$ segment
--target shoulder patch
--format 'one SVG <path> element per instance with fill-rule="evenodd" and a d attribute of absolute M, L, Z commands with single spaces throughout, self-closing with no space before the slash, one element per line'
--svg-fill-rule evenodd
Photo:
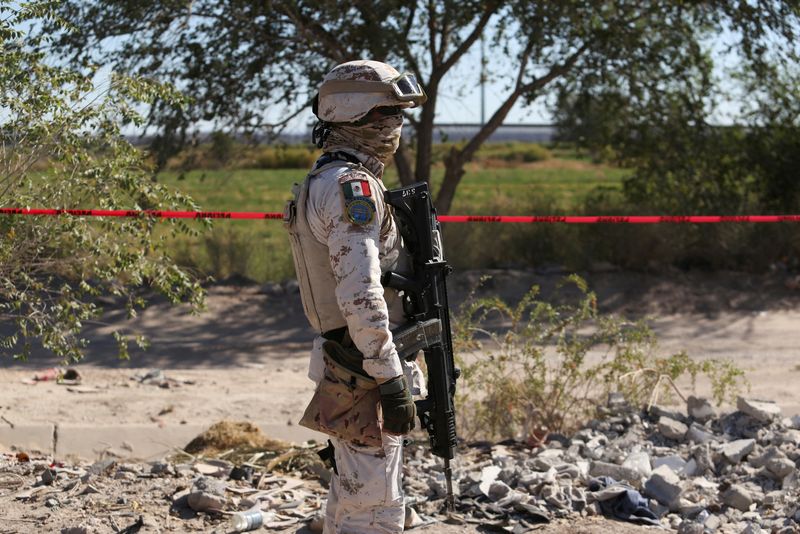
<path fill-rule="evenodd" d="M 342 190 L 346 201 L 353 199 L 364 198 L 371 198 L 372 193 L 369 181 L 360 179 L 346 181 L 341 183 Z"/>
<path fill-rule="evenodd" d="M 345 198 L 345 214 L 348 220 L 353 224 L 361 226 L 369 224 L 375 219 L 376 210 L 375 205 L 371 199 L 363 195 L 355 198 Z"/>

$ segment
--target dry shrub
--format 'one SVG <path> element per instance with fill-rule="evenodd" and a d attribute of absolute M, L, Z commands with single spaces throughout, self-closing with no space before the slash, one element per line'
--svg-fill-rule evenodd
<path fill-rule="evenodd" d="M 732 398 L 746 383 L 743 372 L 727 360 L 693 360 L 685 352 L 664 356 L 658 356 L 656 337 L 643 321 L 631 322 L 612 315 L 598 313 L 596 296 L 576 274 L 563 279 L 558 295 L 550 302 L 539 299 L 539 288 L 535 286 L 513 306 L 497 298 L 469 299 L 462 305 L 453 323 L 454 344 L 462 371 L 458 402 L 461 435 L 468 438 L 494 439 L 503 438 L 534 440 L 547 432 L 570 432 L 590 418 L 598 416 L 596 410 L 611 392 L 621 392 L 632 405 L 642 407 L 652 401 L 654 393 L 667 398 L 670 382 L 687 375 L 694 381 L 701 374 L 710 380 L 716 402 Z"/>
<path fill-rule="evenodd" d="M 282 452 L 291 448 L 290 444 L 286 442 L 269 438 L 255 425 L 249 422 L 224 420 L 214 424 L 207 430 L 192 440 L 184 449 L 188 453 L 210 456 L 231 450 L 263 451 Z"/>

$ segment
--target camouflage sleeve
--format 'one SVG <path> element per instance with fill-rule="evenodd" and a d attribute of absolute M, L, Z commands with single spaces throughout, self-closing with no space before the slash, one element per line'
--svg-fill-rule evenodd
<path fill-rule="evenodd" d="M 314 184 L 320 188 L 320 197 L 312 191 L 317 209 L 308 212 L 316 211 L 317 228 L 315 233 L 327 243 L 331 265 L 337 285 L 335 292 L 339 307 L 347 323 L 350 334 L 356 346 L 364 356 L 364 371 L 378 379 L 389 379 L 404 374 L 393 341 L 389 326 L 389 315 L 380 278 L 381 274 L 379 252 L 381 224 L 385 207 L 379 188 L 364 173 L 348 172 L 325 184 Z M 356 187 L 365 182 L 364 190 L 358 189 L 354 199 L 352 191 L 353 183 Z M 371 191 L 370 183 L 376 191 Z"/>

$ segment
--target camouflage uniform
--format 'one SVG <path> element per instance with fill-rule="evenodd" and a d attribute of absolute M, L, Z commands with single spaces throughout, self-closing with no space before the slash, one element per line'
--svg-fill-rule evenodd
<path fill-rule="evenodd" d="M 320 161 L 302 184 L 295 188 L 295 200 L 287 220 L 304 308 L 311 325 L 320 332 L 313 345 L 308 375 L 317 385 L 316 393 L 300 424 L 330 434 L 338 472 L 332 479 L 326 512 L 325 534 L 398 533 L 403 531 L 404 509 L 402 486 L 402 437 L 382 432 L 377 384 L 405 374 L 413 394 L 420 394 L 421 374 L 415 363 L 400 362 L 389 327 L 403 322 L 402 306 L 396 291 L 381 286 L 380 274 L 388 270 L 402 270 L 407 257 L 395 220 L 383 199 L 382 177 L 385 161 L 397 150 L 403 118 L 398 113 L 362 124 L 352 124 L 377 105 L 409 107 L 410 102 L 399 102 L 387 93 L 324 95 L 325 81 L 320 91 L 318 116 L 338 119 L 329 123 L 323 150 L 338 157 Z M 354 345 L 363 356 L 363 370 L 368 377 L 344 377 L 324 354 L 322 333 L 345 327 Z M 368 61 L 356 61 L 337 66 L 325 79 L 387 82 L 399 74 L 386 64 Z"/>

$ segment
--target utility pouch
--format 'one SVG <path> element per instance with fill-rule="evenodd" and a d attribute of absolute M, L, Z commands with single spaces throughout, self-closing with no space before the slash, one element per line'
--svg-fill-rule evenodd
<path fill-rule="evenodd" d="M 380 393 L 377 382 L 363 371 L 356 357 L 357 351 L 346 349 L 334 341 L 325 341 L 323 345 L 323 358 L 325 365 L 324 377 L 320 382 L 309 405 L 300 421 L 300 425 L 356 444 L 374 447 L 382 446 L 381 431 L 379 420 Z"/>

